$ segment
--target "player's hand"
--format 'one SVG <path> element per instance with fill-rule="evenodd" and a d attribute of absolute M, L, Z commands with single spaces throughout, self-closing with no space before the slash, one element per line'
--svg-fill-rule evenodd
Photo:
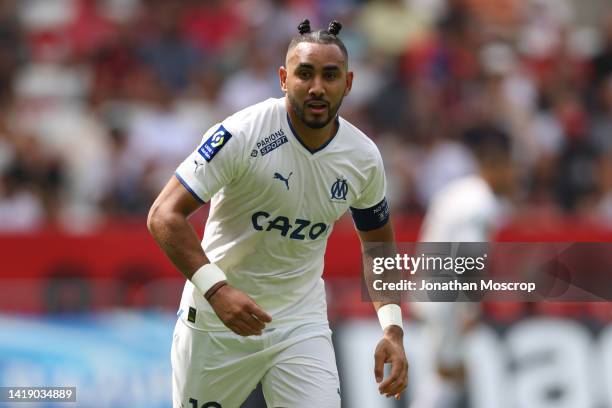
<path fill-rule="evenodd" d="M 374 357 L 375 361 L 374 373 L 380 393 L 389 397 L 393 396 L 398 399 L 407 386 L 408 364 L 403 344 L 403 330 L 398 326 L 393 325 L 386 328 L 383 337 L 379 342 L 376 348 Z M 383 380 L 384 366 L 385 363 L 391 363 L 391 370 L 388 377 Z"/>
<path fill-rule="evenodd" d="M 243 292 L 228 285 L 224 285 L 215 292 L 208 300 L 216 314 L 227 327 L 237 334 L 242 336 L 261 335 L 266 323 L 271 322 L 271 317 L 255 303 L 253 299 Z"/>

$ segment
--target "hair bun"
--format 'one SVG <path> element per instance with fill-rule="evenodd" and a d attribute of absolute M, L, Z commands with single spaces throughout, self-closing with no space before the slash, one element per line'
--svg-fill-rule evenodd
<path fill-rule="evenodd" d="M 310 22 L 308 19 L 304 19 L 298 26 L 298 31 L 300 35 L 306 34 L 311 32 Z"/>
<path fill-rule="evenodd" d="M 329 34 L 336 36 L 337 36 L 342 28 L 342 24 L 335 20 L 333 20 L 329 23 L 328 30 Z"/>

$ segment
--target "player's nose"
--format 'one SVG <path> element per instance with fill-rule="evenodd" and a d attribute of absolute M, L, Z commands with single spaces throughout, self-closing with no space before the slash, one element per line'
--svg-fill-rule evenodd
<path fill-rule="evenodd" d="M 309 89 L 309 94 L 314 97 L 321 97 L 325 94 L 325 90 L 322 78 L 318 77 L 320 76 L 316 76 L 311 80 L 311 85 Z"/>

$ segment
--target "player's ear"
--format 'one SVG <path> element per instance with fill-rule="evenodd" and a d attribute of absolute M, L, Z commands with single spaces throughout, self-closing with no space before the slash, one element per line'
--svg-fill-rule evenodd
<path fill-rule="evenodd" d="M 344 96 L 347 96 L 350 92 L 352 88 L 353 76 L 354 75 L 352 71 L 348 71 L 346 77 L 346 87 L 344 92 Z"/>
<path fill-rule="evenodd" d="M 280 85 L 282 91 L 286 93 L 287 91 L 287 69 L 283 66 L 282 65 L 279 69 L 279 73 Z"/>

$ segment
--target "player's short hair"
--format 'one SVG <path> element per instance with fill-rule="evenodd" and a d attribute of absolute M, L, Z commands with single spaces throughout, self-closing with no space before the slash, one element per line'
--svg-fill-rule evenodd
<path fill-rule="evenodd" d="M 502 129 L 496 126 L 488 125 L 480 125 L 467 130 L 463 135 L 463 141 L 479 161 L 492 161 L 510 158 L 512 147 L 511 137 Z"/>
<path fill-rule="evenodd" d="M 321 29 L 312 32 L 309 19 L 304 19 L 298 26 L 298 34 L 293 37 L 288 47 L 288 52 L 300 43 L 304 42 L 322 44 L 333 44 L 339 47 L 345 58 L 346 64 L 348 64 L 348 52 L 342 40 L 337 36 L 342 28 L 342 24 L 335 20 L 332 20 L 326 30 Z"/>

